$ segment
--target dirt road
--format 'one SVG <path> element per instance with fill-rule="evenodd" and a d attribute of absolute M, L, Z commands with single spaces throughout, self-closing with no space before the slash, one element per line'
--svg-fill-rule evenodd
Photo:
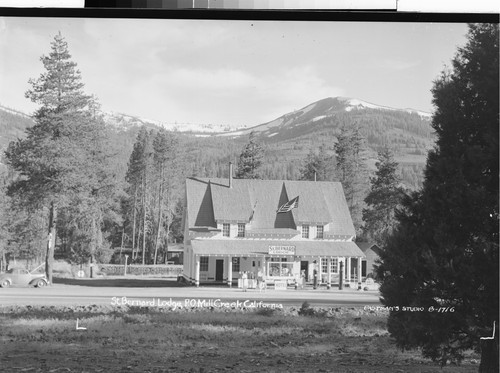
<path fill-rule="evenodd" d="M 287 290 L 276 290 L 270 289 L 264 292 L 251 289 L 244 293 L 241 289 L 222 286 L 203 287 L 183 286 L 172 280 L 147 279 L 118 281 L 111 279 L 109 280 L 60 280 L 52 286 L 41 288 L 0 288 L 0 304 L 7 305 L 109 305 L 124 298 L 131 301 L 156 302 L 166 302 L 170 300 L 183 303 L 194 300 L 219 300 L 229 302 L 259 301 L 280 304 L 284 306 L 300 306 L 305 301 L 316 307 L 349 306 L 363 307 L 380 305 L 378 291 L 361 291 L 346 289 L 341 291 L 335 288 L 329 290 L 323 289 L 311 289 L 295 290 L 291 288 Z"/>

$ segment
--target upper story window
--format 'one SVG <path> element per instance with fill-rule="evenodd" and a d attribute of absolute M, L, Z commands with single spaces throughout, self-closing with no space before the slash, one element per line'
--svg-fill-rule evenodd
<path fill-rule="evenodd" d="M 245 237 L 245 223 L 238 223 L 238 233 L 237 237 Z"/>
<path fill-rule="evenodd" d="M 303 225 L 302 228 L 302 238 L 309 238 L 309 225 Z"/>
<path fill-rule="evenodd" d="M 227 223 L 223 223 L 223 236 L 228 237 L 230 236 L 230 224 Z"/>
<path fill-rule="evenodd" d="M 321 239 L 325 238 L 324 237 L 324 226 L 322 225 L 318 225 L 317 228 L 316 234 L 316 238 Z"/>

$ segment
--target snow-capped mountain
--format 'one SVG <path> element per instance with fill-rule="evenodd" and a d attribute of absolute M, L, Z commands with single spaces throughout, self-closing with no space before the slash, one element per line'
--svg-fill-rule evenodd
<path fill-rule="evenodd" d="M 283 115 L 275 120 L 247 129 L 234 131 L 218 135 L 219 136 L 240 136 L 249 134 L 252 130 L 264 136 L 271 137 L 275 136 L 283 129 L 289 130 L 294 127 L 298 127 L 319 122 L 323 122 L 333 118 L 340 113 L 350 113 L 354 114 L 357 112 L 372 110 L 383 112 L 404 113 L 412 115 L 418 115 L 422 121 L 430 121 L 432 114 L 411 109 L 399 109 L 373 104 L 356 98 L 338 97 L 333 98 L 329 97 L 308 105 L 301 109 Z"/>
<path fill-rule="evenodd" d="M 235 129 L 225 124 L 209 124 L 187 123 L 167 123 L 148 119 L 117 112 L 105 111 L 102 114 L 105 122 L 119 129 L 126 129 L 135 126 L 142 126 L 144 125 L 152 127 L 161 127 L 171 131 L 184 132 L 188 132 L 199 135 L 207 135 L 223 133 L 231 131 Z"/>
<path fill-rule="evenodd" d="M 407 112 L 411 114 L 414 113 L 420 115 L 424 119 L 430 119 L 433 114 L 421 111 L 408 108 L 409 109 L 398 109 L 390 107 L 378 105 L 373 104 L 368 102 L 353 98 L 337 97 L 338 100 L 345 102 L 346 106 L 345 111 L 350 111 L 354 109 L 362 110 L 367 108 L 370 109 L 384 110 L 399 111 L 403 111 Z"/>

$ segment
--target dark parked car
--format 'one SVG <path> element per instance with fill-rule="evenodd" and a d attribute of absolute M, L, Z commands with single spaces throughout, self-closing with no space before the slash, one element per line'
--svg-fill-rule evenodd
<path fill-rule="evenodd" d="M 25 269 L 19 268 L 11 268 L 6 273 L 0 274 L 0 287 L 19 286 L 28 286 L 43 287 L 47 285 L 48 281 L 45 274 L 32 273 Z"/>

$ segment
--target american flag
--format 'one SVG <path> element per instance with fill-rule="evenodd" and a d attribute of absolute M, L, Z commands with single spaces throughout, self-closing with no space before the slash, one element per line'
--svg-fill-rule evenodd
<path fill-rule="evenodd" d="M 291 211 L 294 208 L 298 208 L 299 198 L 298 196 L 293 199 L 282 205 L 277 211 L 277 213 L 282 213 Z"/>

